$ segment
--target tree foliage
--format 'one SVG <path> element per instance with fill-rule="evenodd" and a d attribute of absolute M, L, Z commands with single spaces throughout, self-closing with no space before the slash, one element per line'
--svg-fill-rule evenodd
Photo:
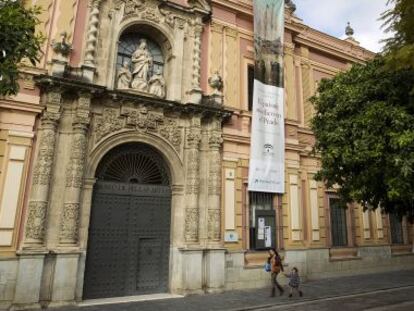
<path fill-rule="evenodd" d="M 384 27 L 386 27 L 386 31 L 394 33 L 394 36 L 383 41 L 386 43 L 384 53 L 388 64 L 395 68 L 409 68 L 414 69 L 414 0 L 388 0 L 388 4 L 393 4 L 393 7 L 382 14 L 382 19 L 384 22 Z"/>
<path fill-rule="evenodd" d="M 39 7 L 32 7 L 28 9 L 24 8 L 19 1 L 7 0 L 0 0 L 0 95 L 7 95 L 16 94 L 19 88 L 18 81 L 19 76 L 18 65 L 22 59 L 27 58 L 34 66 L 38 59 L 39 53 L 43 39 L 43 35 L 35 33 L 35 28 L 39 23 L 37 16 L 40 12 Z"/>
<path fill-rule="evenodd" d="M 316 137 L 315 151 L 321 155 L 322 168 L 315 178 L 325 181 L 328 187 L 339 186 L 338 193 L 344 202 L 357 202 L 366 207 L 382 207 L 384 211 L 414 217 L 414 98 L 410 92 L 414 82 L 414 71 L 405 69 L 392 70 L 386 69 L 384 58 L 378 57 L 364 65 L 356 64 L 347 72 L 340 73 L 331 80 L 322 80 L 317 93 L 311 100 L 316 109 L 316 114 L 312 121 L 312 128 Z"/>

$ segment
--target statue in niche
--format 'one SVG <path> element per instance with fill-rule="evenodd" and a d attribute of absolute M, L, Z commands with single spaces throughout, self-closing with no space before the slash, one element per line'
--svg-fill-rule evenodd
<path fill-rule="evenodd" d="M 117 88 L 120 89 L 129 89 L 132 78 L 132 74 L 129 68 L 129 64 L 126 60 L 123 64 L 123 65 L 119 70 L 117 76 Z"/>
<path fill-rule="evenodd" d="M 132 88 L 139 91 L 146 92 L 148 91 L 148 74 L 153 62 L 152 56 L 147 47 L 147 43 L 145 39 L 141 39 L 137 48 L 132 55 L 131 60 L 133 64 L 133 70 L 132 74 L 133 78 L 131 85 Z"/>
<path fill-rule="evenodd" d="M 151 77 L 148 83 L 149 87 L 149 93 L 161 98 L 164 98 L 166 94 L 165 93 L 165 85 L 166 85 L 164 77 L 162 75 L 161 69 L 158 69 L 156 73 Z"/>

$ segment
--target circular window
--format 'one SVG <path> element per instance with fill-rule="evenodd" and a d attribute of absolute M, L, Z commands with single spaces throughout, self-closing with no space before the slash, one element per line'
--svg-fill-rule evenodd
<path fill-rule="evenodd" d="M 139 45 L 141 40 L 145 39 L 147 44 L 148 50 L 151 54 L 153 60 L 153 64 L 150 68 L 148 73 L 150 77 L 160 70 L 161 73 L 163 73 L 164 65 L 164 61 L 161 49 L 160 48 L 157 43 L 140 34 L 136 33 L 127 33 L 122 35 L 119 41 L 117 60 L 117 68 L 119 69 L 123 64 L 126 60 L 130 65 L 130 69 L 132 72 L 132 66 L 131 59 L 132 55 Z"/>

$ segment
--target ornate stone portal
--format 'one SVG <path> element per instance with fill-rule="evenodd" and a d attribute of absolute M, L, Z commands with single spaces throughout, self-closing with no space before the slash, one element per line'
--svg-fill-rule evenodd
<path fill-rule="evenodd" d="M 151 0 L 134 1 L 124 0 L 114 1 L 90 0 L 89 19 L 82 68 L 66 67 L 65 76 L 39 76 L 37 81 L 42 90 L 44 110 L 39 129 L 31 191 L 27 214 L 22 252 L 28 255 L 39 254 L 39 266 L 48 276 L 42 276 L 36 288 L 50 301 L 68 301 L 81 300 L 85 258 L 87 255 L 88 233 L 96 168 L 105 154 L 120 144 L 138 142 L 152 146 L 162 155 L 171 172 L 171 254 L 169 266 L 173 271 L 168 282 L 169 292 L 188 293 L 222 289 L 224 285 L 224 273 L 216 273 L 217 281 L 207 274 L 224 265 L 224 251 L 221 247 L 221 213 L 220 209 L 221 165 L 221 121 L 229 113 L 212 97 L 203 99 L 200 86 L 200 61 L 202 20 L 210 11 L 207 2 L 192 1 L 189 8 L 172 5 L 165 1 Z M 118 39 L 125 35 L 126 41 L 123 52 L 118 54 Z M 196 274 L 186 275 L 189 271 L 196 271 Z M 111 52 L 101 47 L 110 46 Z M 74 271 L 70 276 L 66 271 Z M 187 267 L 203 267 L 197 269 Z"/>

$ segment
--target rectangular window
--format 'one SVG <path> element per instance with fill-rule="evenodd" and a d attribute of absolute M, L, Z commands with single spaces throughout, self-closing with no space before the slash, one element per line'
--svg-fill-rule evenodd
<path fill-rule="evenodd" d="M 398 215 L 390 214 L 389 217 L 390 222 L 391 240 L 392 244 L 402 244 L 404 243 L 403 236 L 402 219 L 397 216 Z"/>
<path fill-rule="evenodd" d="M 248 110 L 251 111 L 252 111 L 253 103 L 253 94 L 254 76 L 254 66 L 252 65 L 248 65 L 247 71 L 248 70 L 247 74 L 248 90 Z"/>
<path fill-rule="evenodd" d="M 341 204 L 338 198 L 329 198 L 329 202 L 331 221 L 331 226 L 332 246 L 337 247 L 342 247 L 348 245 L 347 240 L 347 228 L 346 211 L 346 207 Z"/>
<path fill-rule="evenodd" d="M 249 205 L 250 249 L 261 249 L 276 248 L 276 236 L 275 215 L 275 211 L 273 207 L 274 195 L 271 193 L 253 192 L 249 192 Z"/>

